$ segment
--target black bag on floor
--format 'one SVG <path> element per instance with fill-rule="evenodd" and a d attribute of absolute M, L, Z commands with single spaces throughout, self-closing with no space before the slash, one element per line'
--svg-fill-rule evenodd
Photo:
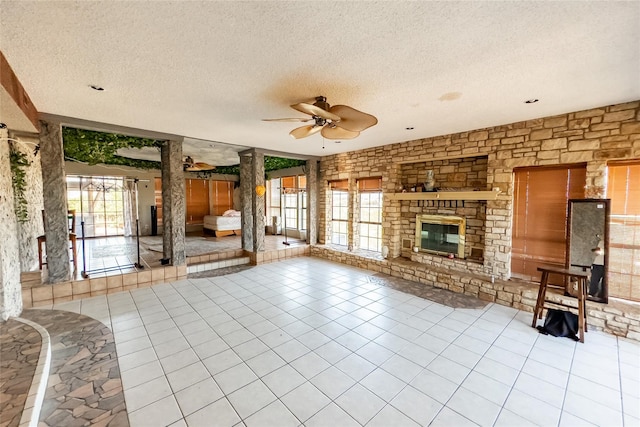
<path fill-rule="evenodd" d="M 568 337 L 578 342 L 579 338 L 575 335 L 578 331 L 578 316 L 568 311 L 564 311 L 555 309 L 548 309 L 546 319 L 545 317 L 544 325 L 536 327 L 540 333 L 547 335 L 548 334 L 557 337 Z"/>

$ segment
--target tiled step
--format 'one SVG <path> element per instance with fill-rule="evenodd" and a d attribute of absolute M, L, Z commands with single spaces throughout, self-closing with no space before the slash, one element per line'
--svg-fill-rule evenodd
<path fill-rule="evenodd" d="M 22 286 L 31 287 L 40 285 L 42 282 L 42 270 L 37 270 L 35 271 L 25 272 L 21 272 L 21 282 Z"/>
<path fill-rule="evenodd" d="M 199 264 L 208 263 L 216 261 L 220 261 L 232 259 L 244 256 L 244 251 L 241 249 L 234 249 L 225 251 L 208 254 L 197 256 L 190 256 L 186 258 L 186 262 L 188 266 Z"/>
<path fill-rule="evenodd" d="M 215 261 L 206 262 L 195 264 L 191 264 L 187 266 L 187 274 L 219 269 L 220 268 L 236 266 L 242 265 L 246 265 L 250 263 L 250 258 L 246 256 L 228 259 Z"/>

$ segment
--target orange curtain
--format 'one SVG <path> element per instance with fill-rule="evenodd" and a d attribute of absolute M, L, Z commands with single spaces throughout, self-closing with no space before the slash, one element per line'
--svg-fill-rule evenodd
<path fill-rule="evenodd" d="M 611 201 L 608 270 L 608 284 L 610 296 L 633 300 L 640 301 L 640 162 L 630 162 L 626 163 L 613 163 L 608 165 L 608 179 L 607 196 Z"/>
<path fill-rule="evenodd" d="M 358 188 L 359 192 L 378 192 L 382 191 L 382 180 L 379 176 L 378 178 L 366 178 L 358 180 Z"/>
<path fill-rule="evenodd" d="M 348 191 L 348 180 L 338 180 L 334 181 L 330 181 L 329 183 L 331 191 L 332 190 L 341 190 Z"/>
<path fill-rule="evenodd" d="M 233 195 L 234 183 L 230 181 L 210 181 L 210 207 L 211 215 L 221 216 L 224 212 L 233 208 Z"/>
<path fill-rule="evenodd" d="M 209 214 L 209 186 L 207 180 L 197 179 L 185 179 L 186 201 L 186 224 L 202 224 L 203 222 L 204 216 Z"/>
<path fill-rule="evenodd" d="M 558 167 L 539 167 L 518 169 L 514 170 L 514 206 L 512 236 L 512 253 L 511 270 L 514 275 L 537 281 L 541 278 L 536 268 L 541 264 L 564 266 L 566 249 L 566 223 L 568 199 L 584 198 L 584 188 L 586 181 L 586 166 L 582 164 Z"/>

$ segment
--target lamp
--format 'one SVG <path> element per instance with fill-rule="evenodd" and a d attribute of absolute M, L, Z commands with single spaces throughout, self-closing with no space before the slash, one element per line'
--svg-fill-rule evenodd
<path fill-rule="evenodd" d="M 257 185 L 255 189 L 257 195 L 261 197 L 265 194 L 266 190 L 265 186 L 261 185 Z"/>

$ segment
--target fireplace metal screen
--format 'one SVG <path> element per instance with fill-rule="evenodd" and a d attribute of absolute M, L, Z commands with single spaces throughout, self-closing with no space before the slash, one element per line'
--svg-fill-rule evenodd
<path fill-rule="evenodd" d="M 417 215 L 416 220 L 416 245 L 419 250 L 429 252 L 446 255 L 453 254 L 459 258 L 464 258 L 465 228 L 466 222 L 464 218 L 452 216 L 436 215 Z"/>

